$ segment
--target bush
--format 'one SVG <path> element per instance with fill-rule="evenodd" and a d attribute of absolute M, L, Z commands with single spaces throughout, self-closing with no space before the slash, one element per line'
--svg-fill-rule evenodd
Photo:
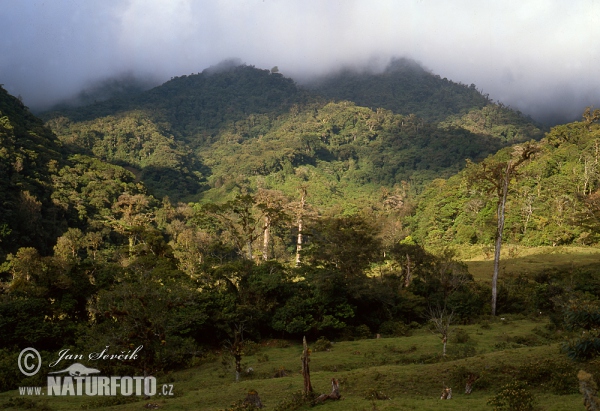
<path fill-rule="evenodd" d="M 533 396 L 530 392 L 526 383 L 521 381 L 513 380 L 513 381 L 503 386 L 499 392 L 493 397 L 488 400 L 487 404 L 493 406 L 495 411 L 531 411 L 535 409 L 535 400 Z"/>
<path fill-rule="evenodd" d="M 543 385 L 551 388 L 552 393 L 562 395 L 577 393 L 578 389 L 576 377 L 577 371 L 573 364 L 565 359 L 549 360 L 551 359 L 545 359 L 527 363 L 518 368 L 516 377 L 520 380 L 524 381 L 533 386 L 538 386 Z"/>
<path fill-rule="evenodd" d="M 325 337 L 322 336 L 318 338 L 318 339 L 313 345 L 313 351 L 317 352 L 318 351 L 329 351 L 332 347 L 332 343 Z"/>
<path fill-rule="evenodd" d="M 451 342 L 459 344 L 464 344 L 470 341 L 470 336 L 467 332 L 467 331 L 461 328 L 458 328 L 454 333 L 451 338 Z"/>
<path fill-rule="evenodd" d="M 390 400 L 391 398 L 387 395 L 381 391 L 374 388 L 369 388 L 371 389 L 368 389 L 365 395 L 365 399 L 373 401 L 374 400 Z"/>
<path fill-rule="evenodd" d="M 394 321 L 385 321 L 380 325 L 379 329 L 379 333 L 384 336 L 394 337 L 409 336 L 411 335 L 411 331 L 409 327 L 402 322 Z"/>
<path fill-rule="evenodd" d="M 243 350 L 244 354 L 250 356 L 250 355 L 254 355 L 260 352 L 262 349 L 261 345 L 251 340 L 245 340 L 243 344 Z"/>

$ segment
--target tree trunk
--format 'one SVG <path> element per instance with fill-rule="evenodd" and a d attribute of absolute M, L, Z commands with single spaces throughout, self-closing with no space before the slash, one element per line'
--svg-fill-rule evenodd
<path fill-rule="evenodd" d="M 408 253 L 406 253 L 406 261 L 407 259 L 406 268 L 406 273 L 404 285 L 405 288 L 409 286 L 410 286 L 411 280 L 411 275 L 412 277 L 411 270 L 411 264 L 410 257 Z"/>
<path fill-rule="evenodd" d="M 301 255 L 303 237 L 302 239 L 302 231 L 303 223 L 301 217 L 298 221 L 298 231 L 297 242 L 296 255 L 296 259 L 295 263 L 297 268 L 300 264 L 301 260 L 300 253 Z"/>
<path fill-rule="evenodd" d="M 244 401 L 244 404 L 248 404 L 256 408 L 263 408 L 264 406 L 256 390 L 250 390 L 247 395 Z"/>
<path fill-rule="evenodd" d="M 263 260 L 266 261 L 269 259 L 268 251 L 270 240 L 270 218 L 269 216 L 265 216 L 265 223 L 263 231 Z"/>
<path fill-rule="evenodd" d="M 500 255 L 505 217 L 505 208 L 508 190 L 509 179 L 510 179 L 511 162 L 509 161 L 506 169 L 502 187 L 502 196 L 498 205 L 497 215 L 498 221 L 495 242 L 494 265 L 494 269 L 492 281 L 492 315 L 496 316 L 497 294 L 497 284 L 499 271 Z"/>
<path fill-rule="evenodd" d="M 309 369 L 310 355 L 306 340 L 306 337 L 303 337 L 303 353 L 301 358 L 302 362 L 302 372 L 304 385 L 303 392 L 306 395 L 313 392 L 313 390 L 310 379 L 310 373 Z"/>
<path fill-rule="evenodd" d="M 302 236 L 303 222 L 303 216 L 305 205 L 306 193 L 306 189 L 302 190 L 301 198 L 299 214 L 298 219 L 298 234 L 297 238 L 296 259 L 296 267 L 300 266 L 301 260 L 301 254 L 303 238 Z"/>
<path fill-rule="evenodd" d="M 316 402 L 322 402 L 329 399 L 336 400 L 340 400 L 341 396 L 339 389 L 339 382 L 336 378 L 332 378 L 332 390 L 330 394 L 323 394 L 319 396 L 316 400 Z"/>
<path fill-rule="evenodd" d="M 241 375 L 241 353 L 237 352 L 234 354 L 235 362 L 235 381 L 238 382 L 239 382 Z"/>
<path fill-rule="evenodd" d="M 447 356 L 446 355 L 447 338 L 447 336 L 443 336 L 442 343 L 443 341 L 443 357 Z"/>
<path fill-rule="evenodd" d="M 247 255 L 249 260 L 252 261 L 253 259 L 252 241 L 253 240 L 249 239 L 247 241 L 247 249 L 248 255 Z"/>

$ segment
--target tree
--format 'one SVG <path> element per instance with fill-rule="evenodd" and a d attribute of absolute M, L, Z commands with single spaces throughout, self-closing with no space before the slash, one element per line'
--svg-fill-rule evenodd
<path fill-rule="evenodd" d="M 429 318 L 429 322 L 431 322 L 433 326 L 433 332 L 439 334 L 443 344 L 443 356 L 446 357 L 446 350 L 447 342 L 450 331 L 450 326 L 454 316 L 454 312 L 448 312 L 445 307 L 442 309 L 438 307 L 437 309 L 430 309 L 428 316 Z"/>
<path fill-rule="evenodd" d="M 89 332 L 90 345 L 100 347 L 109 346 L 111 350 L 126 351 L 134 347 L 144 346 L 139 353 L 139 361 L 134 363 L 146 376 L 171 367 L 183 365 L 190 357 L 190 353 L 195 350 L 193 342 L 185 334 L 195 327 L 199 328 L 208 318 L 204 308 L 199 307 L 194 285 L 185 274 L 178 271 L 171 260 L 151 255 L 136 258 L 130 263 L 117 284 L 110 288 L 99 291 L 91 300 L 89 306 L 89 315 L 92 325 Z"/>
<path fill-rule="evenodd" d="M 271 231 L 272 227 L 277 226 L 288 219 L 284 207 L 287 201 L 282 192 L 275 190 L 260 189 L 255 198 L 257 204 L 257 208 L 262 212 L 264 223 L 262 231 L 263 231 L 263 238 L 262 257 L 264 261 L 269 260 L 269 250 L 271 243 Z"/>
<path fill-rule="evenodd" d="M 256 207 L 255 195 L 247 194 L 239 194 L 232 200 L 220 205 L 211 203 L 202 206 L 200 212 L 204 215 L 199 218 L 212 221 L 204 221 L 200 224 L 204 226 L 211 225 L 213 230 L 227 233 L 241 255 L 246 248 L 246 258 L 252 262 L 254 256 L 253 251 L 253 244 L 260 236 L 262 232 L 260 225 L 265 213 Z"/>
<path fill-rule="evenodd" d="M 505 219 L 505 211 L 508 192 L 510 182 L 516 175 L 518 167 L 526 161 L 530 159 L 532 155 L 539 151 L 538 145 L 534 142 L 529 142 L 521 145 L 515 145 L 508 159 L 502 161 L 494 157 L 489 157 L 479 164 L 475 164 L 467 160 L 467 178 L 471 184 L 482 183 L 487 186 L 487 191 L 491 193 L 495 193 L 497 200 L 497 228 L 495 236 L 494 270 L 492 280 L 492 315 L 496 315 L 497 293 L 497 284 L 499 271 L 500 255 Z"/>
<path fill-rule="evenodd" d="M 310 357 L 310 351 L 306 341 L 306 337 L 303 337 L 303 351 L 301 359 L 302 363 L 303 387 L 303 395 L 307 396 L 313 393 L 313 389 L 310 378 L 310 371 L 309 367 Z"/>

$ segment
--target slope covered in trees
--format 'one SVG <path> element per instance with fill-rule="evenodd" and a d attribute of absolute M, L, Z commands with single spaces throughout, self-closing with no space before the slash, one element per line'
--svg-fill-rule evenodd
<path fill-rule="evenodd" d="M 592 121 L 584 121 L 554 127 L 538 144 L 538 151 L 532 160 L 522 166 L 509 185 L 504 236 L 506 241 L 530 246 L 570 244 L 588 244 L 597 243 L 600 226 L 598 202 L 600 185 L 600 126 Z M 447 180 L 435 179 L 422 194 L 412 222 L 415 237 L 427 244 L 469 243 L 492 244 L 495 232 L 496 209 L 498 198 L 488 190 L 486 185 L 473 180 L 471 170 L 481 166 L 474 164 Z M 516 147 L 507 147 L 488 159 L 488 163 L 505 161 Z"/>
<path fill-rule="evenodd" d="M 413 62 L 394 62 L 388 70 L 391 81 L 405 88 L 390 97 L 373 86 L 382 76 L 371 75 L 359 77 L 371 91 L 363 95 L 373 97 L 368 101 L 357 99 L 374 108 L 367 108 L 348 100 L 328 102 L 319 95 L 321 88 L 308 92 L 280 74 L 243 65 L 227 64 L 192 75 L 175 78 L 161 86 L 127 99 L 115 99 L 84 107 L 45 114 L 48 124 L 66 146 L 77 152 L 96 156 L 102 160 L 129 167 L 157 198 L 167 195 L 173 200 L 224 200 L 236 187 L 265 185 L 291 192 L 298 173 L 311 176 L 324 201 L 334 193 L 340 202 L 362 202 L 382 185 L 390 187 L 407 181 L 417 188 L 438 176 L 448 176 L 462 168 L 464 158 L 479 159 L 514 140 L 538 137 L 541 131 L 530 122 L 504 107 L 491 103 L 475 89 L 456 84 L 429 74 Z M 334 83 L 323 89 L 343 91 L 348 85 Z M 390 89 L 389 84 L 384 81 L 379 88 Z M 439 118 L 445 119 L 444 124 L 432 122 Z M 426 114 L 436 113 L 419 117 L 414 112 Z M 352 75 L 338 79 L 353 79 Z M 439 93 L 447 95 L 441 100 Z"/>
<path fill-rule="evenodd" d="M 440 123 L 443 127 L 454 126 L 463 128 L 477 134 L 483 134 L 499 138 L 504 141 L 515 142 L 541 138 L 542 134 L 538 126 L 530 119 L 500 103 L 495 103 L 486 95 L 477 90 L 473 83 L 469 86 L 455 82 L 431 73 L 413 60 L 403 58 L 392 60 L 382 73 L 373 73 L 350 69 L 346 69 L 334 74 L 328 75 L 308 83 L 307 87 L 326 98 L 353 101 L 358 105 L 373 108 L 384 108 L 403 115 L 413 114 L 431 123 Z"/>
<path fill-rule="evenodd" d="M 61 145 L 55 135 L 43 125 L 42 121 L 31 114 L 18 99 L 10 95 L 0 86 L 0 258 L 3 258 L 7 251 L 16 251 L 15 244 L 27 245 L 47 250 L 47 245 L 59 234 L 60 224 L 57 220 L 58 211 L 51 202 L 52 184 L 50 174 L 58 169 L 62 163 Z"/>

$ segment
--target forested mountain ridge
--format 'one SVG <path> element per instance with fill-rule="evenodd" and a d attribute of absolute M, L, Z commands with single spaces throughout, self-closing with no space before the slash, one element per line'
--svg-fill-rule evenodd
<path fill-rule="evenodd" d="M 406 70 L 399 69 L 396 61 L 388 71 L 390 80 L 405 87 L 391 100 L 382 94 L 378 101 L 372 89 L 370 94 L 374 109 L 358 106 L 350 101 L 329 102 L 317 93 L 307 91 L 279 73 L 247 66 L 226 65 L 189 76 L 178 77 L 160 86 L 127 99 L 119 98 L 84 107 L 44 114 L 48 124 L 65 145 L 78 152 L 96 156 L 102 160 L 129 167 L 158 198 L 166 195 L 175 200 L 197 200 L 202 197 L 215 201 L 224 200 L 233 187 L 247 185 L 255 188 L 266 179 L 266 184 L 274 188 L 285 187 L 286 175 L 293 181 L 294 168 L 308 167 L 318 186 L 330 185 L 340 199 L 347 197 L 348 191 L 378 191 L 368 184 L 391 186 L 410 180 L 416 187 L 439 176 L 447 176 L 463 167 L 465 158 L 478 160 L 510 142 L 540 137 L 541 131 L 533 124 L 505 107 L 492 103 L 474 89 L 437 78 L 414 63 Z M 437 125 L 413 114 L 400 114 L 380 107 L 387 105 L 400 112 L 415 109 L 421 104 L 446 122 Z M 423 94 L 425 101 L 411 101 Z M 370 75 L 369 81 L 378 81 L 377 75 Z M 447 96 L 440 101 L 438 91 Z M 458 108 L 448 111 L 455 104 Z"/>
<path fill-rule="evenodd" d="M 129 96 L 121 94 L 116 98 L 80 107 L 62 108 L 41 114 L 41 118 L 48 119 L 63 116 L 74 122 L 88 121 L 133 110 L 146 111 L 153 121 L 169 123 L 178 138 L 187 140 L 208 138 L 226 124 L 244 119 L 254 114 L 268 114 L 276 116 L 285 112 L 294 104 L 304 102 L 309 98 L 308 93 L 304 92 L 290 79 L 278 73 L 232 62 L 227 61 L 196 74 L 177 76 L 161 85 L 146 91 L 134 93 Z"/>
<path fill-rule="evenodd" d="M 431 123 L 438 123 L 444 126 L 458 126 L 477 134 L 484 134 L 499 138 L 508 142 L 514 142 L 542 138 L 541 128 L 530 119 L 504 105 L 500 102 L 494 103 L 489 97 L 478 90 L 474 84 L 468 86 L 461 83 L 457 83 L 429 72 L 415 61 L 405 58 L 393 59 L 382 73 L 372 73 L 351 69 L 347 69 L 312 80 L 306 84 L 309 89 L 326 98 L 352 101 L 358 105 L 373 108 L 384 108 L 398 114 L 407 115 L 413 114 Z"/>

